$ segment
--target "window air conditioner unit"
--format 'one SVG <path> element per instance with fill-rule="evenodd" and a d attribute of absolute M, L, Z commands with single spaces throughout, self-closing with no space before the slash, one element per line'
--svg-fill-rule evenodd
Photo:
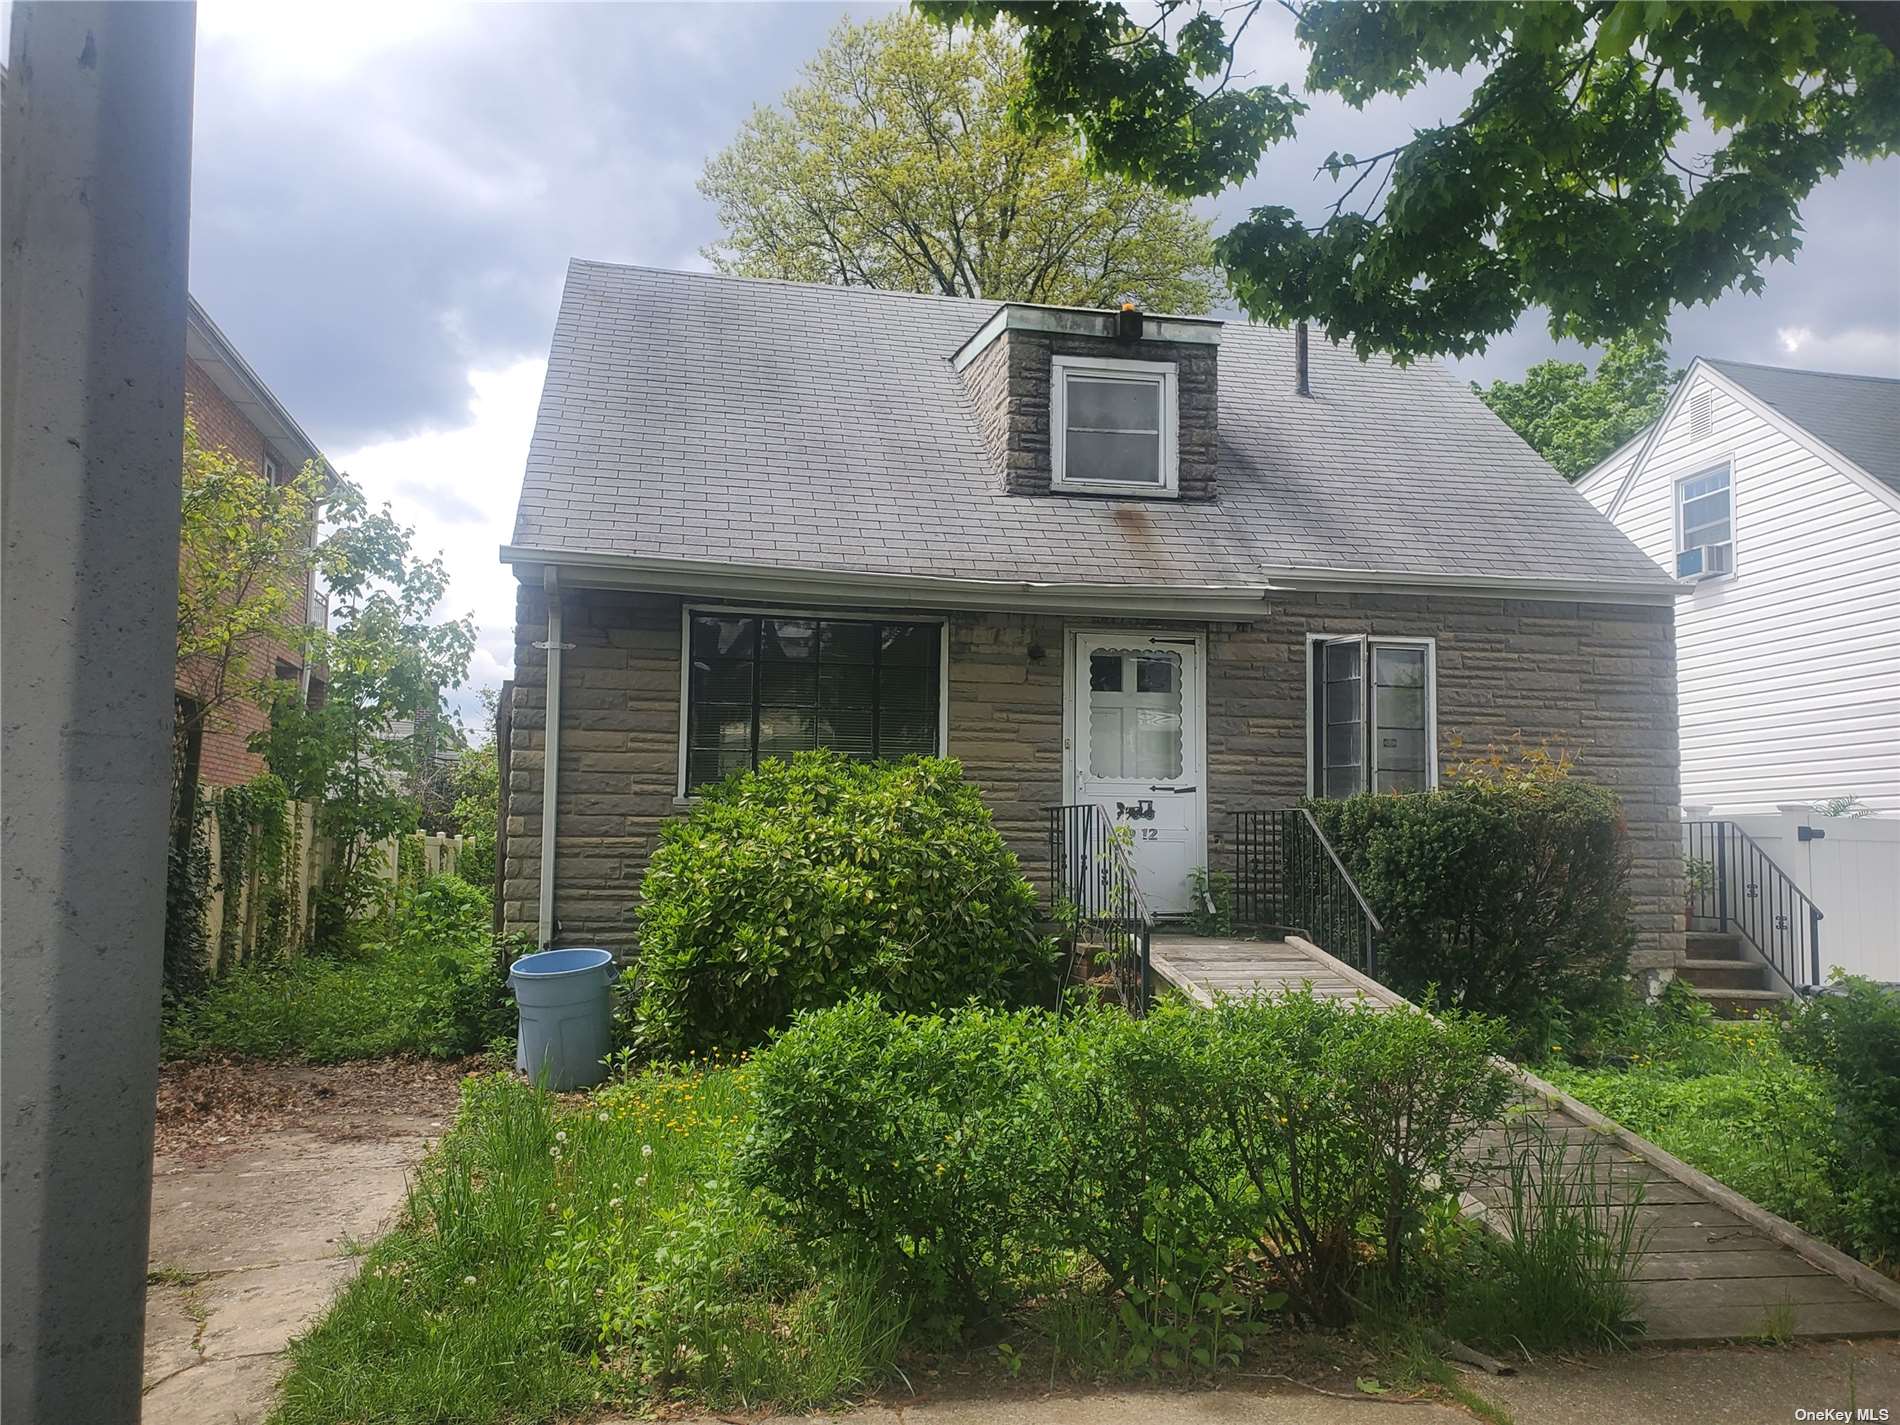
<path fill-rule="evenodd" d="M 1684 579 L 1703 580 L 1732 572 L 1732 546 L 1729 542 L 1694 547 L 1680 552 L 1677 561 L 1677 576 Z"/>

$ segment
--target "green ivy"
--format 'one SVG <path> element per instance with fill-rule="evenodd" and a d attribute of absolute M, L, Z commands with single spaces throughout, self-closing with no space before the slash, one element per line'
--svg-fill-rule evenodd
<path fill-rule="evenodd" d="M 256 871 L 260 933 L 254 949 L 260 956 L 280 953 L 290 919 L 286 908 L 295 891 L 284 884 L 292 861 L 292 821 L 289 796 L 282 781 L 266 773 L 246 783 L 220 790 L 210 800 L 218 821 L 220 845 L 219 877 L 228 898 L 219 937 L 218 958 L 220 969 L 229 969 L 242 955 L 244 918 L 238 914 L 237 899 L 251 872 Z"/>
<path fill-rule="evenodd" d="M 189 1000 L 203 991 L 209 978 L 206 911 L 211 876 L 208 845 L 204 819 L 196 818 L 189 836 L 173 835 L 168 851 L 166 893 L 166 917 L 163 953 L 163 983 L 167 1004 Z"/>

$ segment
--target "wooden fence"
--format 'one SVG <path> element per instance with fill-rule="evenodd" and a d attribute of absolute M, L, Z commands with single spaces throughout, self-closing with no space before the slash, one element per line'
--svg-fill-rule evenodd
<path fill-rule="evenodd" d="M 289 845 L 281 877 L 266 885 L 258 855 L 247 849 L 234 884 L 227 884 L 223 837 L 218 815 L 207 797 L 201 811 L 210 869 L 205 904 L 207 957 L 213 972 L 265 953 L 299 954 L 309 945 L 313 891 L 334 859 L 334 845 L 315 833 L 313 805 L 296 801 L 288 805 Z M 364 862 L 379 879 L 392 887 L 402 878 L 403 840 L 415 846 L 412 858 L 426 876 L 455 873 L 465 838 L 441 833 L 416 832 L 405 838 L 391 838 L 371 848 Z"/>

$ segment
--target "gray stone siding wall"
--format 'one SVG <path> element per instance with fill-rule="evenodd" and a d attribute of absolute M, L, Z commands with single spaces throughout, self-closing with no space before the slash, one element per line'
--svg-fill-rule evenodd
<path fill-rule="evenodd" d="M 1218 347 L 1208 344 L 1158 341 L 1122 342 L 1108 338 L 1014 330 L 1001 333 L 962 373 L 990 456 L 1003 473 L 1005 490 L 1016 495 L 1048 495 L 1051 489 L 1050 393 L 1053 355 L 1061 354 L 1176 363 L 1178 492 L 1181 499 L 1212 499 L 1217 495 L 1218 431 Z"/>
<path fill-rule="evenodd" d="M 572 589 L 563 595 L 563 641 L 575 645 L 564 653 L 554 913 L 559 929 L 556 943 L 630 949 L 634 943 L 633 909 L 657 827 L 676 810 L 682 601 L 674 596 Z M 546 724 L 546 653 L 532 645 L 547 638 L 547 600 L 542 590 L 523 586 L 518 595 L 515 675 L 503 882 L 504 922 L 509 930 L 537 930 Z"/>
<path fill-rule="evenodd" d="M 1276 597 L 1264 619 L 1245 624 L 1142 623 L 1207 633 L 1209 861 L 1220 866 L 1234 809 L 1289 805 L 1306 791 L 1307 633 L 1429 636 L 1436 640 L 1438 746 L 1441 764 L 1522 743 L 1572 755 L 1576 771 L 1621 797 L 1633 854 L 1632 890 L 1640 939 L 1638 968 L 1673 965 L 1683 945 L 1673 614 L 1670 610 L 1557 602 L 1354 595 Z M 560 942 L 630 949 L 640 875 L 663 820 L 677 811 L 681 599 L 669 596 L 573 591 L 565 594 L 566 654 L 556 904 Z M 958 613 L 949 616 L 949 753 L 963 762 L 1032 880 L 1042 884 L 1047 858 L 1043 808 L 1063 801 L 1063 649 L 1069 627 L 1115 627 L 1119 621 L 1046 615 Z M 545 603 L 539 590 L 523 590 L 520 601 L 503 912 L 509 928 L 534 930 L 537 906 L 545 692 Z"/>
<path fill-rule="evenodd" d="M 1682 951 L 1684 883 L 1681 859 L 1674 624 L 1672 609 L 1534 601 L 1367 595 L 1303 595 L 1273 599 L 1269 618 L 1247 626 L 1218 625 L 1210 640 L 1208 677 L 1209 853 L 1218 866 L 1234 809 L 1288 805 L 1305 792 L 1307 745 L 1306 633 L 1432 637 L 1435 641 L 1438 753 L 1441 767 L 1496 749 L 1511 754 L 1518 745 L 1571 755 L 1574 773 L 1609 789 L 1621 799 L 1633 859 L 1630 886 L 1639 941 L 1636 969 L 1672 966 Z"/>

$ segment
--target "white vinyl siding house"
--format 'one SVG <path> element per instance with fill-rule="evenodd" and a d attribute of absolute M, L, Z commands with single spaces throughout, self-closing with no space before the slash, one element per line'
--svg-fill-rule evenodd
<path fill-rule="evenodd" d="M 1676 605 L 1683 803 L 1724 815 L 1760 812 L 1852 794 L 1874 811 L 1900 816 L 1900 493 L 1754 393 L 1750 370 L 1784 381 L 1803 374 L 1696 361 L 1655 426 L 1581 479 L 1580 491 L 1665 570 L 1711 568 Z M 1847 395 L 1879 413 L 1883 400 L 1900 406 L 1900 383 L 1813 376 L 1810 381 L 1854 383 Z"/>

